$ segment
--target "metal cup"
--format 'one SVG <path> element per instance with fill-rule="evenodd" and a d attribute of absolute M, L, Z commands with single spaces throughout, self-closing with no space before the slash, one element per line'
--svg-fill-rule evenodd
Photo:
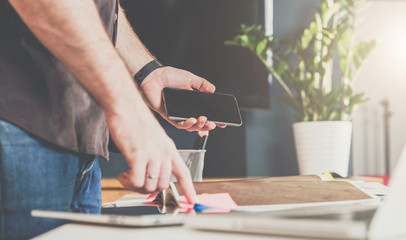
<path fill-rule="evenodd" d="M 189 150 L 178 150 L 179 153 L 188 168 L 189 168 L 193 182 L 202 182 L 203 178 L 204 158 L 206 150 L 197 150 L 191 149 Z M 172 175 L 170 181 L 173 182 L 177 182 L 176 176 Z"/>

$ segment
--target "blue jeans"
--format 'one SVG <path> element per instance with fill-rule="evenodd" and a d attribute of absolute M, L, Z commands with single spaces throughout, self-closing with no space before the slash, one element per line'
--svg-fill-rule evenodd
<path fill-rule="evenodd" d="M 100 184 L 101 174 L 97 157 L 86 154 L 77 154 L 65 151 L 35 138 L 17 127 L 5 121 L 0 120 L 0 240 L 7 239 L 25 239 L 30 238 L 63 224 L 63 221 L 31 217 L 30 212 L 34 209 L 99 213 L 101 209 L 101 188 Z"/>

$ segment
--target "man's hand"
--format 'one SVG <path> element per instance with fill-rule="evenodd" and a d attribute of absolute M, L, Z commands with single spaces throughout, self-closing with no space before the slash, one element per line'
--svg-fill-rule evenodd
<path fill-rule="evenodd" d="M 167 118 L 164 112 L 164 108 L 162 102 L 162 89 L 165 87 L 169 87 L 187 89 L 195 88 L 201 91 L 214 92 L 215 88 L 213 85 L 206 80 L 186 71 L 169 67 L 165 67 L 154 70 L 141 84 L 141 89 L 151 108 L 156 111 L 169 122 L 178 128 L 190 131 L 197 131 L 212 130 L 217 126 L 213 123 L 207 123 L 207 117 L 200 117 L 197 119 L 191 118 L 185 121 L 172 121 Z M 118 52 L 126 64 L 131 76 L 134 76 L 144 65 L 153 60 L 153 56 L 150 54 L 134 32 L 126 17 L 122 9 L 120 9 L 118 19 L 118 34 L 116 47 Z M 224 128 L 224 125 L 217 125 Z"/>
<path fill-rule="evenodd" d="M 151 108 L 156 111 L 169 122 L 179 129 L 184 129 L 188 131 L 208 131 L 213 129 L 217 126 L 211 122 L 207 122 L 207 118 L 204 116 L 199 117 L 198 119 L 190 118 L 185 121 L 172 121 L 166 116 L 164 106 L 163 104 L 162 91 L 164 87 L 170 87 L 190 90 L 195 89 L 200 91 L 213 93 L 215 90 L 215 86 L 206 80 L 187 71 L 169 67 L 163 67 L 155 70 L 144 80 L 140 86 L 145 98 L 148 102 Z M 217 125 L 220 127 L 225 127 L 225 125 Z"/>
<path fill-rule="evenodd" d="M 184 163 L 177 150 L 173 141 L 169 138 L 156 120 L 151 114 L 142 116 L 137 116 L 137 111 L 130 109 L 136 109 L 129 104 L 125 109 L 124 114 L 106 112 L 106 119 L 113 139 L 121 150 L 127 161 L 129 169 L 118 176 L 119 181 L 125 186 L 138 192 L 154 192 L 158 190 L 168 189 L 170 177 L 172 172 L 176 176 L 187 199 L 192 203 L 196 202 L 196 194 L 191 179 L 190 171 Z M 133 119 L 141 120 L 134 124 Z"/>

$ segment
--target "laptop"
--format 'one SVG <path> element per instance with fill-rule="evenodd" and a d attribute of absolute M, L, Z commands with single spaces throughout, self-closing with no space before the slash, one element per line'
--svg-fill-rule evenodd
<path fill-rule="evenodd" d="M 405 143 L 390 183 L 390 189 L 383 202 L 371 204 L 343 205 L 310 207 L 280 211 L 255 213 L 242 213 L 199 215 L 187 218 L 186 222 L 186 226 L 194 229 L 250 233 L 313 238 L 332 239 L 406 239 L 406 145 Z"/>

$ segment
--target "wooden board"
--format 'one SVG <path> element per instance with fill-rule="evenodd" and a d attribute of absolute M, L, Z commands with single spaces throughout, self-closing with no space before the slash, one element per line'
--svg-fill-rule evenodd
<path fill-rule="evenodd" d="M 193 183 L 198 194 L 211 193 L 222 193 L 226 192 L 230 194 L 233 199 L 239 206 L 260 205 L 287 204 L 305 203 L 328 202 L 356 200 L 368 199 L 372 198 L 350 183 L 342 181 L 273 181 L 269 180 L 260 180 L 211 182 Z"/>

